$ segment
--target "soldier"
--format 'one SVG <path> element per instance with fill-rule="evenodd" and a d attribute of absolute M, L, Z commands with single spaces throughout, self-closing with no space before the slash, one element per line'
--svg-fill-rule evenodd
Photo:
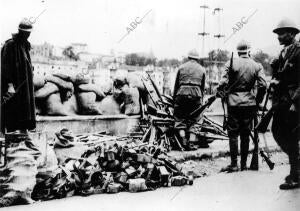
<path fill-rule="evenodd" d="M 249 137 L 253 121 L 256 116 L 257 110 L 257 105 L 262 101 L 266 91 L 266 84 L 264 72 L 262 65 L 250 58 L 250 44 L 246 41 L 243 40 L 237 44 L 237 50 L 239 58 L 232 59 L 232 64 L 228 63 L 225 66 L 225 73 L 222 77 L 219 87 L 217 88 L 218 92 L 224 91 L 225 87 L 228 93 L 223 100 L 227 103 L 228 116 L 228 120 L 226 128 L 228 132 L 230 153 L 231 159 L 231 164 L 226 167 L 221 169 L 221 171 L 231 172 L 238 171 L 237 159 L 238 153 L 238 136 L 240 136 L 241 144 L 241 170 L 247 170 L 247 159 L 249 147 Z"/>
<path fill-rule="evenodd" d="M 287 19 L 283 19 L 273 31 L 278 36 L 279 44 L 284 46 L 280 54 L 278 59 L 275 60 L 272 65 L 273 69 L 273 79 L 271 82 L 274 92 L 273 93 L 273 106 L 276 106 L 273 117 L 272 132 L 275 140 L 282 149 L 289 157 L 290 169 L 290 174 L 285 178 L 285 182 L 280 185 L 280 189 L 291 189 L 299 187 L 299 175 L 300 171 L 299 152 L 299 136 L 300 132 L 299 128 L 300 102 L 300 43 L 295 40 L 295 36 L 299 33 L 299 30 L 291 20 Z"/>
<path fill-rule="evenodd" d="M 36 127 L 35 108 L 33 85 L 33 70 L 29 53 L 30 48 L 30 44 L 27 40 L 30 35 L 32 28 L 32 23 L 27 19 L 23 19 L 19 25 L 17 34 L 13 34 L 13 38 L 6 41 L 1 50 L 1 131 L 5 136 L 5 140 L 7 144 L 7 165 L 2 169 L 0 174 L 6 179 L 0 183 L 1 196 L 0 201 L 0 207 L 9 206 L 16 203 L 32 203 L 31 192 L 36 182 L 37 165 L 36 160 L 40 154 L 33 144 L 28 134 L 28 130 L 32 130 Z"/>
<path fill-rule="evenodd" d="M 1 131 L 4 132 L 4 127 L 9 133 L 17 130 L 25 132 L 29 129 L 34 129 L 36 125 L 35 112 L 35 106 L 33 88 L 33 70 L 29 52 L 30 48 L 30 44 L 27 39 L 30 35 L 32 29 L 32 25 L 28 19 L 23 19 L 19 25 L 18 33 L 13 35 L 12 39 L 7 40 L 3 46 L 1 52 L 1 97 L 3 107 L 1 115 L 3 121 L 1 123 Z"/>
<path fill-rule="evenodd" d="M 176 129 L 179 130 L 179 134 L 182 139 L 182 142 L 186 150 L 192 150 L 192 145 L 191 143 L 196 141 L 195 125 L 200 119 L 200 115 L 194 117 L 190 117 L 190 114 L 196 109 L 202 105 L 202 101 L 204 93 L 205 79 L 205 71 L 203 67 L 197 62 L 199 60 L 199 56 L 196 50 L 191 50 L 188 55 L 188 61 L 179 67 L 175 82 L 174 91 L 174 98 L 175 104 L 174 108 L 175 126 Z M 187 136 L 189 136 L 189 142 L 187 142 Z M 189 132 L 189 134 L 185 133 Z"/>

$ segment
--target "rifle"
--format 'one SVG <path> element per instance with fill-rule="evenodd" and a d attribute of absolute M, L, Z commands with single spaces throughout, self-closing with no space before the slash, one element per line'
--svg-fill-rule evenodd
<path fill-rule="evenodd" d="M 270 122 L 273 116 L 274 112 L 276 109 L 273 105 L 270 110 L 263 116 L 262 115 L 261 120 L 257 125 L 256 123 L 255 130 L 260 133 L 265 133 L 267 130 Z"/>
<path fill-rule="evenodd" d="M 258 151 L 259 151 L 260 156 L 264 159 L 271 171 L 272 170 L 273 170 L 275 165 L 265 153 L 263 149 L 258 150 L 258 148 L 260 147 L 258 146 L 259 140 L 258 134 L 254 129 L 254 137 L 250 131 L 250 136 L 254 144 L 254 147 L 251 161 L 250 168 L 252 170 L 257 170 L 259 169 L 258 158 Z"/>
<path fill-rule="evenodd" d="M 269 98 L 269 96 L 271 92 L 272 86 L 270 85 L 268 89 L 267 95 L 263 110 L 263 114 L 260 121 L 255 127 L 256 130 L 261 133 L 265 133 L 272 118 L 275 110 L 277 110 L 278 106 L 279 105 L 274 106 L 274 104 L 269 111 L 264 115 L 264 112 L 266 109 L 267 102 Z M 288 58 L 285 62 L 281 71 L 278 71 L 278 74 L 281 74 L 286 71 L 287 67 L 288 69 L 291 64 L 290 63 L 291 59 L 292 60 L 297 49 L 297 45 L 294 45 L 293 48 L 286 57 Z M 279 68 L 278 60 L 277 59 L 275 63 L 274 61 L 271 65 L 274 71 L 275 70 Z M 272 79 L 274 79 L 275 78 L 273 74 Z"/>
<path fill-rule="evenodd" d="M 236 80 L 234 84 L 233 82 L 229 87 L 230 88 L 226 87 L 227 92 L 223 94 L 222 98 L 221 96 L 222 105 L 224 113 L 223 124 L 223 130 L 226 130 L 228 122 L 226 114 L 226 108 L 225 104 L 227 103 L 227 96 L 230 90 L 234 85 L 235 84 L 240 80 Z M 233 51 L 231 55 L 229 70 L 228 71 L 228 75 L 229 81 L 233 81 L 232 77 L 233 67 Z"/>
<path fill-rule="evenodd" d="M 269 167 L 271 171 L 272 170 L 273 170 L 275 165 L 270 159 L 269 157 L 265 155 L 264 151 L 261 149 L 260 152 L 260 154 L 263 158 Z"/>
<path fill-rule="evenodd" d="M 203 113 L 205 109 L 209 107 L 216 99 L 217 98 L 216 95 L 214 95 L 209 98 L 208 99 L 204 104 L 204 105 L 201 106 L 195 110 L 190 114 L 190 118 L 191 117 L 197 116 Z"/>
<path fill-rule="evenodd" d="M 166 112 L 167 115 L 172 115 L 172 113 L 169 106 L 171 105 L 165 100 L 164 100 L 157 87 L 155 83 L 152 79 L 149 73 L 147 73 L 147 77 L 150 82 L 151 86 L 152 86 L 156 95 L 157 96 L 153 96 L 151 90 L 151 88 L 147 82 L 147 81 L 142 79 L 143 84 L 149 95 L 152 101 L 156 108 L 164 112 Z"/>
<path fill-rule="evenodd" d="M 217 91 L 217 93 L 209 98 L 208 99 L 202 106 L 193 111 L 190 115 L 190 117 L 193 117 L 202 114 L 203 111 L 207 108 L 216 100 L 217 96 L 220 96 L 222 100 L 222 104 L 224 103 L 223 99 L 225 99 L 230 91 L 231 91 L 232 87 L 236 84 L 238 80 L 235 81 L 235 82 L 228 87 L 221 91 Z M 232 54 L 230 61 L 229 72 L 232 72 L 233 60 L 233 51 Z M 224 121 L 226 121 L 225 118 L 225 109 L 224 112 Z M 224 126 L 224 123 L 223 124 Z"/>
<path fill-rule="evenodd" d="M 258 170 L 259 168 L 258 150 L 259 146 L 259 139 L 258 134 L 256 130 L 254 130 L 254 134 L 253 136 L 250 130 L 250 136 L 254 144 L 254 148 L 252 153 L 252 157 L 250 167 L 251 170 Z M 255 116 L 254 121 L 254 125 L 257 124 L 257 116 Z"/>
<path fill-rule="evenodd" d="M 261 121 L 256 124 L 255 126 L 255 130 L 260 133 L 264 133 L 266 132 L 270 121 L 273 115 L 274 111 L 274 106 L 265 114 L 266 109 L 267 111 L 267 104 L 269 100 L 271 91 L 272 91 L 272 87 L 270 84 L 267 90 L 267 94 L 266 97 L 262 111 Z M 274 79 L 274 76 L 273 76 L 271 80 Z"/>

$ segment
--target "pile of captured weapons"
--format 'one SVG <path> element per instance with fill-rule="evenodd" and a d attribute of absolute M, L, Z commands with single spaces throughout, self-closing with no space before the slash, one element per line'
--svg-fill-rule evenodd
<path fill-rule="evenodd" d="M 175 122 L 173 113 L 174 113 L 173 107 L 174 103 L 172 97 L 164 95 L 161 95 L 155 83 L 151 78 L 149 74 L 141 78 L 141 80 L 147 93 L 149 98 L 146 104 L 145 109 L 141 109 L 142 116 L 142 120 L 140 124 L 141 130 L 144 134 L 142 141 L 144 142 L 148 142 L 151 144 L 156 144 L 165 148 L 169 150 L 173 149 L 177 150 L 184 151 L 184 144 L 181 139 L 174 127 Z M 225 131 L 224 133 L 223 127 L 219 124 L 208 118 L 204 113 L 205 109 L 211 105 L 216 98 L 209 98 L 207 102 L 202 106 L 195 110 L 191 115 L 192 118 L 193 113 L 202 114 L 202 118 L 197 124 L 197 129 L 196 134 L 199 140 L 198 144 L 202 144 L 209 143 L 215 140 L 229 139 Z"/>
<path fill-rule="evenodd" d="M 119 141 L 104 141 L 89 142 L 88 144 L 90 147 L 83 153 L 79 159 L 69 158 L 64 161 L 54 173 L 50 174 L 39 174 L 37 177 L 37 183 L 32 194 L 33 200 L 46 200 L 58 198 L 62 198 L 74 195 L 85 195 L 104 193 L 116 193 L 122 191 L 137 192 L 142 191 L 153 190 L 160 187 L 175 186 L 180 186 L 193 183 L 192 175 L 185 175 L 178 164 L 170 159 L 165 153 L 165 149 L 158 146 L 147 143 L 143 143 L 139 140 L 127 138 L 125 140 Z"/>

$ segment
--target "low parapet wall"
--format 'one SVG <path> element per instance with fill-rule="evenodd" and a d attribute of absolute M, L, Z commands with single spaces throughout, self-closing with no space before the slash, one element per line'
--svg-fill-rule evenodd
<path fill-rule="evenodd" d="M 121 114 L 117 115 L 101 115 L 69 116 L 37 116 L 37 124 L 36 133 L 41 133 L 46 134 L 50 138 L 54 137 L 56 131 L 57 132 L 63 128 L 67 128 L 75 134 L 93 133 L 94 132 L 106 131 L 114 135 L 120 136 L 127 135 L 134 127 L 138 125 L 140 117 L 139 115 L 129 116 Z M 223 120 L 223 114 L 221 113 L 208 112 L 205 115 L 213 120 L 222 124 Z"/>
<path fill-rule="evenodd" d="M 138 115 L 133 116 L 121 115 L 94 115 L 90 116 L 65 116 L 61 117 L 53 116 L 37 116 L 37 124 L 36 133 L 40 133 L 47 134 L 48 138 L 54 137 L 55 132 L 56 132 L 63 128 L 67 128 L 75 134 L 91 133 L 95 132 L 106 131 L 114 135 L 121 135 L 119 136 L 125 135 L 133 129 L 138 124 L 140 116 Z"/>

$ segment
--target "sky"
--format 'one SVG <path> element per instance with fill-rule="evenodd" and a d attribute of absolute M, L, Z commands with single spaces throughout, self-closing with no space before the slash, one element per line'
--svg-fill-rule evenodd
<path fill-rule="evenodd" d="M 272 31 L 283 17 L 291 18 L 300 28 L 300 0 L 294 0 L 175 0 L 0 0 L 0 39 L 1 43 L 10 38 L 12 33 L 17 32 L 17 26 L 22 18 L 38 17 L 34 25 L 34 30 L 28 40 L 34 44 L 41 44 L 47 42 L 60 47 L 76 42 L 88 44 L 88 50 L 93 53 L 108 54 L 113 51 L 126 53 L 141 52 L 152 52 L 158 58 L 182 58 L 192 49 L 196 49 L 202 55 L 206 55 L 210 50 L 219 48 L 234 51 L 238 42 L 242 39 L 248 40 L 251 44 L 254 51 L 261 49 L 280 49 L 276 35 Z M 203 9 L 199 9 L 202 4 L 210 7 L 205 11 L 206 30 L 209 34 L 205 39 L 204 45 L 198 33 L 203 31 Z M 226 38 L 217 39 L 212 35 L 222 33 Z M 213 15 L 214 8 L 223 8 L 220 12 Z M 245 22 L 238 28 L 237 24 L 243 20 Z M 245 20 L 252 14 L 246 24 Z M 135 20 L 137 24 L 130 26 Z"/>

